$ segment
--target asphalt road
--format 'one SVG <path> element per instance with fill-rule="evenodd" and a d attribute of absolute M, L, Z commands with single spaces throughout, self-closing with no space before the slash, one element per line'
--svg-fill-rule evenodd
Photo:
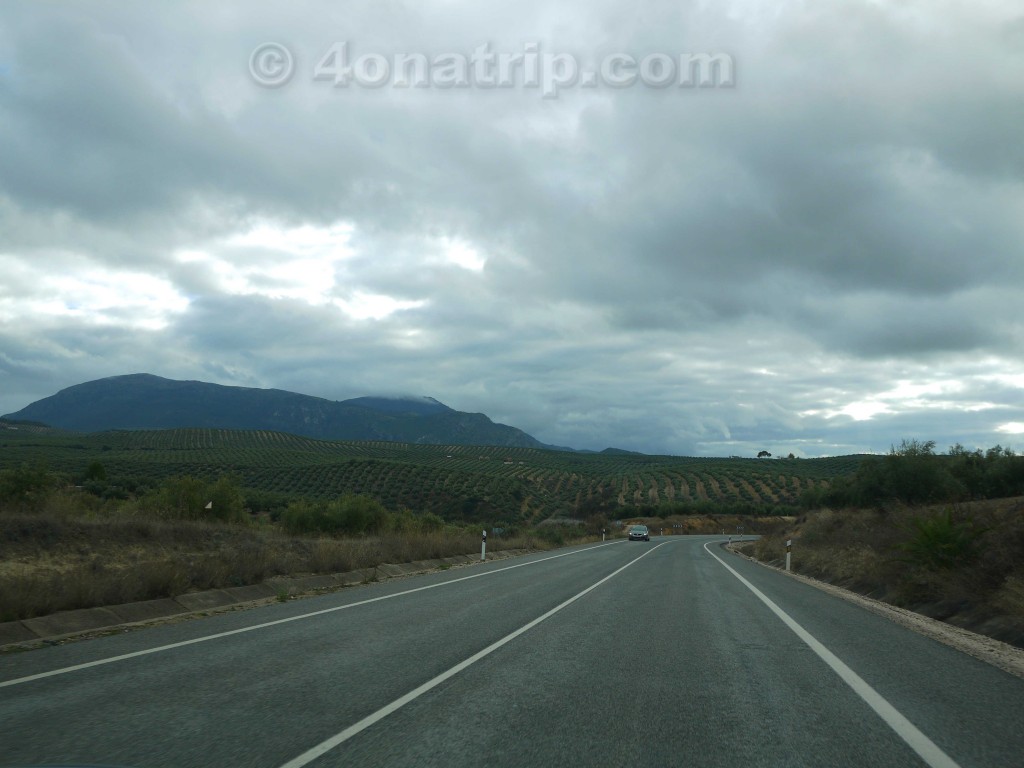
<path fill-rule="evenodd" d="M 1024 681 L 831 596 L 721 550 L 719 537 L 656 537 L 649 543 L 616 541 L 349 589 L 331 595 L 0 657 L 0 765 L 79 764 L 149 767 L 242 766 L 281 768 L 344 766 L 899 766 L 1024 767 Z"/>

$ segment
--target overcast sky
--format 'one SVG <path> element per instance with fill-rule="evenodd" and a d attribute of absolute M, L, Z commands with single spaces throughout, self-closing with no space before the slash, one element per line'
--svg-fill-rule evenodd
<path fill-rule="evenodd" d="M 1007 2 L 755 0 L 515 2 L 8 2 L 0 8 L 0 411 L 11 412 L 69 385 L 126 372 L 291 390 L 338 400 L 369 394 L 422 394 L 518 427 L 550 444 L 685 455 L 882 453 L 905 437 L 978 447 L 1024 443 L 1024 6 Z M 407 66 L 402 88 L 396 57 L 427 61 L 426 80 Z M 680 86 L 686 54 L 698 55 L 689 84 Z"/>

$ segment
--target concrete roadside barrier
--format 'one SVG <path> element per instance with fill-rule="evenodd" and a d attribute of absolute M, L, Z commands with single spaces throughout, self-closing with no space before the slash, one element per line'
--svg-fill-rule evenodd
<path fill-rule="evenodd" d="M 272 586 L 266 582 L 258 584 L 245 586 L 225 588 L 222 590 L 238 602 L 250 602 L 276 596 L 276 592 Z"/>
<path fill-rule="evenodd" d="M 37 635 L 20 621 L 6 622 L 0 624 L 0 647 L 11 644 L 16 644 L 39 639 Z"/>
<path fill-rule="evenodd" d="M 238 602 L 228 593 L 220 589 L 215 589 L 206 591 L 183 594 L 173 599 L 193 612 L 232 605 Z"/>
<path fill-rule="evenodd" d="M 365 583 L 376 579 L 376 568 L 366 568 L 344 573 L 338 574 L 338 578 L 340 586 L 353 586 Z"/>
<path fill-rule="evenodd" d="M 122 623 L 122 621 L 114 612 L 107 608 L 90 608 L 61 612 L 45 616 L 23 620 L 22 624 L 39 637 L 89 631 Z"/>
<path fill-rule="evenodd" d="M 171 598 L 162 598 L 110 606 L 109 610 L 121 619 L 123 623 L 138 622 L 181 614 L 190 612 L 188 608 Z"/>

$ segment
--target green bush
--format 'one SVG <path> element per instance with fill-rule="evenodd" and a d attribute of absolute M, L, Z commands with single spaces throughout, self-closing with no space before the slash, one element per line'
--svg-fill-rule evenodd
<path fill-rule="evenodd" d="M 803 488 L 800 492 L 798 499 L 798 503 L 801 509 L 807 510 L 818 509 L 822 507 L 829 495 L 830 489 L 817 485 L 813 485 Z"/>
<path fill-rule="evenodd" d="M 107 473 L 102 463 L 97 460 L 93 460 L 88 466 L 83 477 L 83 481 L 101 481 L 105 482 L 107 479 Z"/>
<path fill-rule="evenodd" d="M 391 522 L 391 517 L 386 509 L 376 500 L 370 497 L 361 495 L 346 495 L 340 498 L 329 501 L 312 502 L 305 500 L 291 502 L 281 516 L 281 522 L 286 531 L 292 534 L 356 535 L 370 533 L 379 533 L 386 530 Z"/>
<path fill-rule="evenodd" d="M 893 447 L 887 456 L 864 460 L 851 477 L 836 477 L 827 493 L 807 492 L 801 496 L 801 505 L 809 509 L 827 505 L 839 507 L 852 506 L 868 507 L 896 501 L 908 504 L 953 503 L 975 499 L 1010 497 L 1024 494 L 1024 458 L 998 445 L 984 452 L 977 450 L 971 451 L 958 444 L 951 447 L 946 455 L 935 453 L 935 442 L 904 439 L 898 447 Z"/>
<path fill-rule="evenodd" d="M 157 512 L 160 516 L 179 519 L 200 519 L 206 503 L 205 484 L 202 480 L 191 476 L 183 476 L 167 480 L 145 500 L 145 506 Z"/>
<path fill-rule="evenodd" d="M 416 517 L 420 531 L 429 532 L 435 532 L 443 530 L 445 526 L 445 521 L 439 515 L 432 513 L 425 513 Z"/>
<path fill-rule="evenodd" d="M 59 483 L 59 478 L 42 465 L 33 465 L 23 464 L 19 467 L 0 471 L 0 508 L 16 511 L 37 511 L 42 509 L 50 495 Z"/>
<path fill-rule="evenodd" d="M 140 501 L 140 508 L 161 517 L 171 519 L 196 520 L 216 520 L 226 522 L 242 522 L 246 520 L 244 497 L 236 477 L 222 475 L 213 483 L 191 476 L 174 477 L 166 480 L 156 489 L 146 494 Z"/>
<path fill-rule="evenodd" d="M 904 553 L 907 561 L 929 571 L 936 571 L 952 569 L 972 562 L 977 556 L 976 542 L 984 531 L 975 527 L 970 518 L 955 520 L 951 510 L 947 509 L 928 517 L 913 517 L 908 526 L 910 539 L 896 546 Z"/>
<path fill-rule="evenodd" d="M 212 519 L 227 522 L 243 522 L 246 518 L 244 496 L 236 478 L 221 475 L 212 485 L 208 485 L 205 490 L 209 500 L 208 507 L 204 505 L 205 519 Z"/>

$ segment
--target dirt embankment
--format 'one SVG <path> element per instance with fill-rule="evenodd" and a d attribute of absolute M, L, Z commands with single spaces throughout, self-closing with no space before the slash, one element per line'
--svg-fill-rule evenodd
<path fill-rule="evenodd" d="M 931 618 L 904 608 L 897 607 L 791 571 L 791 576 L 840 598 L 859 605 L 900 625 L 943 643 L 1024 679 L 1024 650 L 980 633 Z M 757 561 L 751 556 L 752 544 L 733 544 L 732 549 Z"/>
<path fill-rule="evenodd" d="M 952 630 L 958 628 L 984 635 L 1019 648 L 1024 648 L 1024 499 L 1016 498 L 956 505 L 917 507 L 894 506 L 865 510 L 821 510 L 798 519 L 791 527 L 777 531 L 744 548 L 747 554 L 764 563 L 780 567 L 785 561 L 785 540 L 792 539 L 792 566 L 795 573 L 848 590 L 888 606 L 905 609 L 908 622 L 914 614 L 945 623 Z"/>

